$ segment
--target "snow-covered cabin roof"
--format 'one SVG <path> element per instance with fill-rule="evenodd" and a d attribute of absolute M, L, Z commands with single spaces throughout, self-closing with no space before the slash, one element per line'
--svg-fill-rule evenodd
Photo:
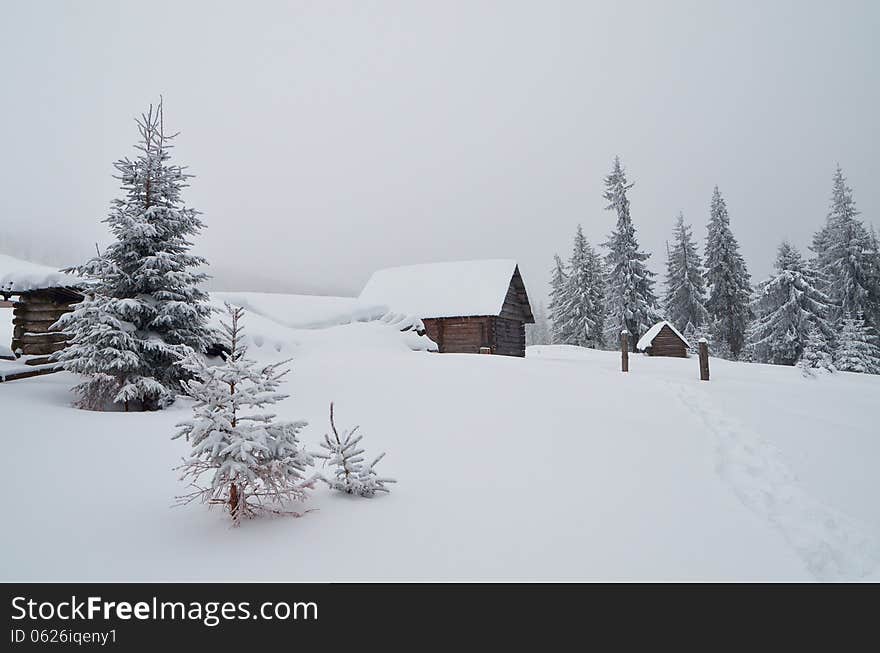
<path fill-rule="evenodd" d="M 394 311 L 407 313 L 423 318 L 433 318 L 501 315 L 510 290 L 516 299 L 523 321 L 530 323 L 534 321 L 526 292 L 515 259 L 491 259 L 423 264 L 397 267 L 380 270 L 373 274 L 359 296 L 360 304 L 383 305 Z"/>
<path fill-rule="evenodd" d="M 643 350 L 652 346 L 653 341 L 660 332 L 664 326 L 668 326 L 685 344 L 688 348 L 692 347 L 685 337 L 668 321 L 660 321 L 654 325 L 641 337 L 636 346 L 636 350 Z"/>
<path fill-rule="evenodd" d="M 4 254 L 0 254 L 0 293 L 16 294 L 29 291 L 50 288 L 78 288 L 84 285 L 82 278 L 63 273 L 52 267 L 26 261 Z"/>

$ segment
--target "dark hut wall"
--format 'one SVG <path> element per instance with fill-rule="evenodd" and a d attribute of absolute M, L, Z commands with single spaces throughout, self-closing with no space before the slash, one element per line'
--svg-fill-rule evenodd
<path fill-rule="evenodd" d="M 687 357 L 687 349 L 685 343 L 667 326 L 665 325 L 654 339 L 651 346 L 648 351 L 649 355 L 654 356 L 679 357 Z"/>
<path fill-rule="evenodd" d="M 62 315 L 72 310 L 72 305 L 83 299 L 75 292 L 62 289 L 48 289 L 22 293 L 13 305 L 13 337 L 11 348 L 18 354 L 32 356 L 46 356 L 62 349 L 66 346 L 67 337 L 51 327 Z"/>
<path fill-rule="evenodd" d="M 493 353 L 512 356 L 525 356 L 525 327 L 522 321 L 500 317 L 493 318 L 494 324 L 494 342 Z"/>
<path fill-rule="evenodd" d="M 440 353 L 479 353 L 480 347 L 491 347 L 491 317 L 455 317 L 453 318 L 432 318 L 423 320 L 427 334 L 438 346 Z"/>
<path fill-rule="evenodd" d="M 491 316 L 480 316 L 478 317 L 431 318 L 423 320 L 427 335 L 436 343 L 441 353 L 479 353 L 481 347 L 489 347 L 494 355 L 525 356 L 525 338 L 524 325 L 521 321 Z"/>

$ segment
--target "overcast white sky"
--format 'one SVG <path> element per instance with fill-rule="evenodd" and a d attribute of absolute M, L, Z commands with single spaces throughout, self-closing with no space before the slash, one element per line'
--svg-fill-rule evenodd
<path fill-rule="evenodd" d="M 865 219 L 879 225 L 880 2 L 744 2 L 455 2 L 106 2 L 6 2 L 0 31 L 3 149 L 0 165 L 0 246 L 56 263 L 75 263 L 108 238 L 101 222 L 117 189 L 111 162 L 132 152 L 134 116 L 164 93 L 167 126 L 181 132 L 175 157 L 197 175 L 186 197 L 209 225 L 196 247 L 211 260 L 220 287 L 355 294 L 376 268 L 416 262 L 491 257 L 516 257 L 535 300 L 542 300 L 554 251 L 566 254 L 578 221 L 593 242 L 602 242 L 615 221 L 602 200 L 602 178 L 618 153 L 636 184 L 631 193 L 632 211 L 643 247 L 653 252 L 651 268 L 663 272 L 666 240 L 680 209 L 703 238 L 712 186 L 718 183 L 728 202 L 733 227 L 752 271 L 758 278 L 769 271 L 777 244 L 784 236 L 803 247 L 825 216 L 835 162 L 843 165 Z"/>

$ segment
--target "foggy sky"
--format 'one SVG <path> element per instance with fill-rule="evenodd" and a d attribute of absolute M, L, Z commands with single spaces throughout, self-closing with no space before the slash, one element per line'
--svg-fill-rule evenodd
<path fill-rule="evenodd" d="M 880 158 L 878 154 L 880 2 L 435 2 L 107 2 L 7 2 L 0 31 L 3 149 L 0 165 L 0 247 L 57 264 L 77 263 L 109 239 L 102 220 L 118 190 L 111 162 L 134 152 L 135 116 L 163 93 L 167 127 L 181 132 L 173 158 L 197 175 L 184 197 L 208 225 L 195 250 L 211 260 L 217 288 L 356 294 L 375 268 L 418 262 L 493 257 L 517 258 L 534 302 L 543 301 L 554 251 L 566 256 L 579 221 L 591 242 L 601 243 L 615 223 L 602 198 L 602 180 L 619 154 L 635 186 L 630 194 L 634 221 L 655 273 L 665 270 L 665 244 L 680 209 L 702 241 L 712 189 L 716 183 L 727 200 L 733 228 L 756 282 L 769 271 L 780 239 L 788 238 L 803 249 L 825 217 L 835 163 L 841 162 L 865 220 L 880 225 Z"/>

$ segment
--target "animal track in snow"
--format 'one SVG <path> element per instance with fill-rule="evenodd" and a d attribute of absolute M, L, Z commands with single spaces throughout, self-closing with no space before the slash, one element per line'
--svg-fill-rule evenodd
<path fill-rule="evenodd" d="M 716 470 L 745 506 L 771 523 L 802 558 L 809 572 L 819 580 L 830 581 L 856 580 L 868 574 L 880 564 L 880 538 L 863 524 L 832 509 L 809 495 L 786 463 L 779 449 L 756 433 L 724 416 L 720 410 L 708 404 L 706 396 L 698 396 L 684 385 L 679 385 L 678 394 L 683 403 L 703 421 L 716 440 Z"/>

